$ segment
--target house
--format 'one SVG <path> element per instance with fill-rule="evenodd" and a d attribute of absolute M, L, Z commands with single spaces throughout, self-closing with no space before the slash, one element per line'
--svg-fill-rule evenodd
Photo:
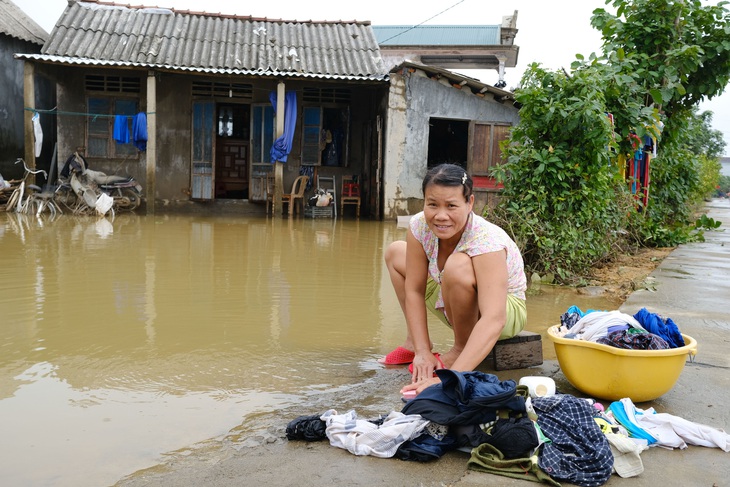
<path fill-rule="evenodd" d="M 445 162 L 460 164 L 473 177 L 475 189 L 475 211 L 480 212 L 486 207 L 495 205 L 501 189 L 490 175 L 490 169 L 502 161 L 500 143 L 508 137 L 510 127 L 520 119 L 512 94 L 504 90 L 504 69 L 516 65 L 519 48 L 515 44 L 517 10 L 513 15 L 503 17 L 501 25 L 465 25 L 373 26 L 383 59 L 390 72 L 383 177 L 384 218 L 388 219 L 415 213 L 422 208 L 421 180 L 429 167 Z M 480 69 L 498 70 L 499 80 L 496 86 L 491 86 L 471 77 L 457 73 L 453 69 L 467 70 Z"/>
<path fill-rule="evenodd" d="M 504 72 L 506 67 L 515 67 L 517 62 L 519 47 L 513 43 L 518 30 L 516 26 L 518 12 L 514 11 L 512 16 L 504 16 L 500 25 L 424 25 L 410 26 L 406 25 L 372 26 L 379 44 L 384 62 L 390 68 L 406 61 L 449 69 L 496 69 L 500 75 L 497 87 L 505 87 Z"/>
<path fill-rule="evenodd" d="M 159 203 L 173 209 L 179 205 L 227 199 L 264 203 L 267 177 L 274 176 L 279 193 L 288 191 L 301 171 L 312 177 L 357 175 L 366 195 L 371 182 L 378 113 L 383 111 L 388 79 L 368 22 L 299 22 L 121 5 L 112 2 L 71 0 L 39 54 L 19 54 L 32 71 L 46 73 L 58 82 L 57 108 L 35 106 L 41 117 L 57 117 L 60 161 L 79 149 L 92 169 L 110 173 L 131 174 L 143 184 L 148 212 Z M 286 162 L 272 164 L 270 150 L 277 135 L 276 119 L 284 122 L 287 96 L 291 95 L 297 109 L 296 128 Z M 125 143 L 139 113 L 145 115 L 148 141 Z M 248 205 L 263 214 L 263 205 Z M 278 102 L 280 117 L 272 105 L 272 99 Z M 119 119 L 126 116 L 126 128 Z"/>
<path fill-rule="evenodd" d="M 29 140 L 24 138 L 24 117 L 32 118 L 32 113 L 25 111 L 23 106 L 24 78 L 24 66 L 13 58 L 15 53 L 38 53 L 49 35 L 42 28 L 10 0 L 0 0 L 0 173 L 7 179 L 16 179 L 23 176 L 23 167 L 14 164 L 17 159 L 25 157 L 25 148 L 32 150 L 34 143 L 32 133 Z M 50 163 L 53 147 L 54 120 L 44 120 L 41 125 L 42 131 L 47 136 L 42 139 L 40 162 L 47 167 Z M 42 77 L 36 77 L 34 81 L 35 87 L 35 98 L 41 102 L 51 106 L 55 104 L 55 91 L 50 81 Z"/>
<path fill-rule="evenodd" d="M 385 64 L 371 24 L 359 21 L 292 21 L 124 5 L 98 0 L 70 1 L 39 54 L 17 54 L 26 64 L 26 72 L 47 75 L 58 83 L 56 107 L 34 105 L 26 93 L 26 106 L 32 106 L 41 118 L 56 118 L 60 161 L 79 149 L 94 170 L 134 175 L 144 187 L 147 209 L 212 208 L 210 202 L 234 202 L 241 212 L 264 213 L 266 194 L 273 192 L 277 208 L 283 192 L 288 192 L 298 175 L 310 175 L 310 195 L 319 178 L 355 177 L 361 186 L 362 215 L 379 220 L 412 211 L 420 196 L 420 182 L 426 170 L 430 124 L 440 127 L 431 134 L 447 134 L 450 119 L 460 137 L 484 137 L 470 122 L 477 121 L 494 125 L 514 123 L 517 113 L 507 92 L 440 68 L 417 63 L 403 64 L 392 70 Z M 147 126 L 147 141 L 127 142 L 126 135 L 141 115 Z M 272 162 L 271 147 L 291 149 Z M 469 157 L 484 157 L 483 152 L 468 150 Z M 461 89 L 443 84 L 452 79 Z M 471 160 L 472 167 L 479 168 L 482 162 Z"/>
<path fill-rule="evenodd" d="M 490 168 L 502 162 L 499 143 L 507 138 L 511 126 L 518 122 L 518 112 L 511 93 L 445 69 L 405 62 L 391 70 L 384 155 L 384 218 L 395 219 L 401 215 L 414 214 L 422 209 L 423 201 L 421 183 L 427 168 L 446 162 L 462 165 L 474 180 L 475 212 L 480 213 L 486 206 L 495 206 L 500 188 L 489 172 Z"/>

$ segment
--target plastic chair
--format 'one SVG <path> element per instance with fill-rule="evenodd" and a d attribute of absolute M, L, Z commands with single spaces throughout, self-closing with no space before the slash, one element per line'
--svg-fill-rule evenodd
<path fill-rule="evenodd" d="M 282 194 L 282 205 L 286 203 L 290 206 L 288 212 L 290 216 L 296 213 L 295 212 L 296 200 L 299 199 L 302 206 L 302 214 L 304 209 L 304 194 L 309 176 L 303 175 L 297 177 L 294 182 L 290 194 Z"/>
<path fill-rule="evenodd" d="M 317 176 L 317 187 L 324 190 L 328 193 L 332 195 L 332 200 L 331 204 L 333 208 L 334 217 L 337 218 L 337 201 L 335 176 Z M 323 186 L 322 183 L 329 183 L 329 186 Z"/>
<path fill-rule="evenodd" d="M 360 214 L 361 197 L 360 190 L 360 184 L 356 182 L 354 176 L 343 176 L 341 198 L 340 200 L 341 204 L 340 213 L 344 216 L 344 205 L 356 205 L 356 217 L 359 218 Z"/>

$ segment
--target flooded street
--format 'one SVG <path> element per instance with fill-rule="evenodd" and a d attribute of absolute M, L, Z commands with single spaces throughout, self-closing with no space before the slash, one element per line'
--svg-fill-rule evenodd
<path fill-rule="evenodd" d="M 113 219 L 62 215 L 57 219 L 25 217 L 12 213 L 0 213 L 0 432 L 0 475 L 5 485 L 107 486 L 134 472 L 157 465 L 164 456 L 209 441 L 245 445 L 252 431 L 268 423 L 286 424 L 293 416 L 279 412 L 301 409 L 301 414 L 310 414 L 309 406 L 323 393 L 351 396 L 361 383 L 382 368 L 375 360 L 401 342 L 405 324 L 383 265 L 382 251 L 391 241 L 405 238 L 405 231 L 394 222 L 228 217 L 120 215 Z M 597 309 L 616 309 L 621 302 L 578 295 L 571 289 L 544 287 L 528 294 L 528 330 L 543 332 L 571 305 Z M 436 351 L 450 347 L 450 331 L 435 321 L 430 322 Z M 543 340 L 544 357 L 555 357 L 550 342 Z"/>

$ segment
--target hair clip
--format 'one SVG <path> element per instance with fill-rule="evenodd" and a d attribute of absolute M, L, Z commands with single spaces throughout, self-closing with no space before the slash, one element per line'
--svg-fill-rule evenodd
<path fill-rule="evenodd" d="M 462 178 L 462 184 L 463 186 L 466 182 L 467 178 L 467 174 L 465 171 Z"/>

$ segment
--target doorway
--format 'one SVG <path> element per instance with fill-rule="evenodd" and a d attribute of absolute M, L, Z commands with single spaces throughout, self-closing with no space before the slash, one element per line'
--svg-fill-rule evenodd
<path fill-rule="evenodd" d="M 429 123 L 428 158 L 427 163 L 428 169 L 443 163 L 449 163 L 456 164 L 464 168 L 467 166 L 469 131 L 469 122 L 465 121 L 450 119 L 430 118 Z"/>
<path fill-rule="evenodd" d="M 249 157 L 250 104 L 224 104 L 218 103 L 216 107 L 216 116 L 215 127 L 216 133 L 215 156 L 215 199 L 249 199 Z"/>

